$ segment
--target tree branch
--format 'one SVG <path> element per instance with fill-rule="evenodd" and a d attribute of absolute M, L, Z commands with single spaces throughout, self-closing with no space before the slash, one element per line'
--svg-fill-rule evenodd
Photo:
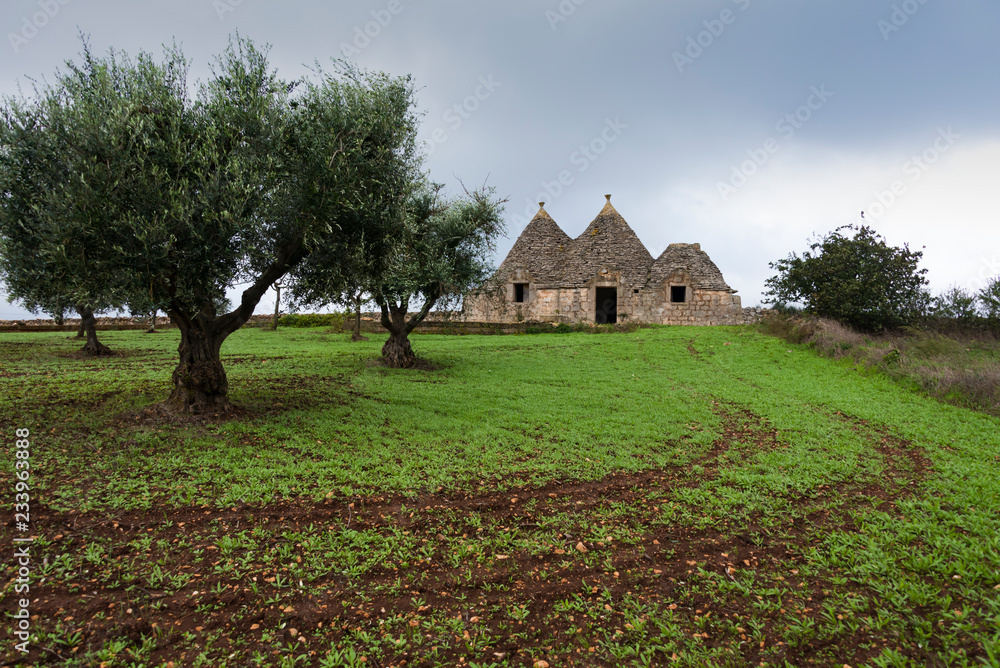
<path fill-rule="evenodd" d="M 439 298 L 439 291 L 435 291 L 434 295 L 427 297 L 421 311 L 406 323 L 405 331 L 408 334 L 413 331 L 418 324 L 424 320 L 433 306 Z"/>
<path fill-rule="evenodd" d="M 220 331 L 227 335 L 242 327 L 251 317 L 255 308 L 264 294 L 271 286 L 304 258 L 308 253 L 305 247 L 303 235 L 299 235 L 286 245 L 278 250 L 274 261 L 242 295 L 240 305 L 229 313 L 218 318 L 219 327 Z"/>

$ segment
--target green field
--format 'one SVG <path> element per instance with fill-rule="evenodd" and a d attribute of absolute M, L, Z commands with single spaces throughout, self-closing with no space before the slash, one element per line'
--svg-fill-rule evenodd
<path fill-rule="evenodd" d="M 76 357 L 78 342 L 59 334 L 0 334 L 0 420 L 9 470 L 2 541 L 13 545 L 15 429 L 30 428 L 31 664 L 97 666 L 478 666 L 591 665 L 618 666 L 1000 666 L 1000 419 L 926 398 L 881 376 L 745 328 L 656 328 L 628 333 L 413 337 L 414 349 L 436 369 L 395 371 L 376 365 L 384 335 L 359 344 L 320 329 L 240 330 L 222 348 L 236 417 L 177 421 L 153 406 L 169 394 L 178 333 L 104 332 L 101 339 L 120 354 L 100 359 Z M 4 560 L 4 612 L 14 613 L 16 565 Z M 9 641 L 4 656 L 20 658 Z"/>

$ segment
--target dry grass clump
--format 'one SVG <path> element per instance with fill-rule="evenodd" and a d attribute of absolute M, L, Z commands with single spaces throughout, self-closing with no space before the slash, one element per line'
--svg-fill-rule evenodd
<path fill-rule="evenodd" d="M 932 395 L 953 403 L 979 408 L 995 414 L 1000 414 L 1000 364 L 994 362 L 978 368 L 959 368 L 920 366 L 915 369 L 915 374 L 920 380 L 921 386 Z"/>
<path fill-rule="evenodd" d="M 993 333 L 981 331 L 938 333 L 915 328 L 907 328 L 900 332 L 866 336 L 834 320 L 771 314 L 760 322 L 759 327 L 764 332 L 794 343 L 800 343 L 816 349 L 820 354 L 837 359 L 848 358 L 860 367 L 884 373 L 904 383 L 911 384 L 932 396 L 946 402 L 1000 415 L 1000 342 Z"/>

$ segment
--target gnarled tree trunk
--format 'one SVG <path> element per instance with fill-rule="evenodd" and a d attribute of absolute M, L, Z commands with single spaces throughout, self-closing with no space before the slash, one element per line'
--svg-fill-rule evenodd
<path fill-rule="evenodd" d="M 407 322 L 407 304 L 405 300 L 401 305 L 382 303 L 380 307 L 382 312 L 381 323 L 391 333 L 383 347 L 381 352 L 386 365 L 392 368 L 412 368 L 416 363 L 416 357 L 412 350 L 408 337 L 414 326 Z"/>
<path fill-rule="evenodd" d="M 302 237 L 298 237 L 280 250 L 272 263 L 242 295 L 240 305 L 231 312 L 217 317 L 209 299 L 205 302 L 210 304 L 192 316 L 189 307 L 179 300 L 173 300 L 167 312 L 180 331 L 179 362 L 173 373 L 174 388 L 167 402 L 174 410 L 195 414 L 221 414 L 230 411 L 232 407 L 228 399 L 228 380 L 220 357 L 221 347 L 225 339 L 248 321 L 264 293 L 292 267 L 306 255 Z"/>
<path fill-rule="evenodd" d="M 275 306 L 273 321 L 272 330 L 277 331 L 280 317 L 280 308 L 281 286 L 280 282 L 276 282 L 274 286 L 276 291 Z"/>
<path fill-rule="evenodd" d="M 379 304 L 381 312 L 381 324 L 391 333 L 382 349 L 382 355 L 386 365 L 392 368 L 411 368 L 416 365 L 417 359 L 411 348 L 408 336 L 418 324 L 424 320 L 437 298 L 433 296 L 427 298 L 420 312 L 411 318 L 407 319 L 408 299 L 404 299 L 398 304 L 390 302 L 380 295 L 375 295 L 375 300 Z"/>
<path fill-rule="evenodd" d="M 145 333 L 160 333 L 156 328 L 156 318 L 158 309 L 154 309 L 151 313 L 149 324 L 149 326 Z"/>
<path fill-rule="evenodd" d="M 391 332 L 389 337 L 383 347 L 381 352 L 386 365 L 392 368 L 412 368 L 416 363 L 416 357 L 412 350 L 411 344 L 408 339 L 408 332 Z"/>
<path fill-rule="evenodd" d="M 200 316 L 190 319 L 178 314 L 171 314 L 181 333 L 181 341 L 179 347 L 179 362 L 172 375 L 174 387 L 168 402 L 175 410 L 194 414 L 227 412 L 232 408 L 228 398 L 228 380 L 220 358 L 221 346 L 227 335 L 217 318 Z"/>
<path fill-rule="evenodd" d="M 76 308 L 81 318 L 81 323 L 77 338 L 81 338 L 81 333 L 85 333 L 87 341 L 80 351 L 86 354 L 96 356 L 101 356 L 113 354 L 110 348 L 99 342 L 97 338 L 93 309 L 79 304 Z"/>

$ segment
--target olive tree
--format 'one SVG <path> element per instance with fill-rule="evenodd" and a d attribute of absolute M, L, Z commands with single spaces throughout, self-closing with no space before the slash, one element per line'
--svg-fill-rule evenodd
<path fill-rule="evenodd" d="M 426 318 L 433 306 L 453 306 L 462 296 L 488 279 L 493 270 L 489 260 L 495 248 L 495 241 L 504 231 L 502 217 L 503 200 L 496 200 L 491 189 L 482 189 L 454 199 L 443 199 L 437 187 L 429 192 L 423 192 L 411 199 L 397 243 L 383 270 L 373 281 L 372 295 L 381 312 L 381 323 L 390 333 L 382 349 L 382 356 L 388 367 L 411 368 L 416 362 L 408 337 L 415 327 Z M 412 301 L 420 305 L 412 316 L 408 311 Z"/>
<path fill-rule="evenodd" d="M 492 188 L 484 188 L 448 199 L 441 194 L 441 186 L 418 182 L 401 213 L 400 225 L 393 229 L 392 236 L 378 240 L 379 249 L 376 253 L 371 246 L 353 257 L 359 258 L 350 272 L 335 272 L 303 264 L 295 288 L 298 299 L 304 303 L 319 304 L 333 303 L 351 290 L 360 287 L 371 296 L 381 311 L 381 323 L 390 335 L 381 349 L 386 366 L 410 369 L 417 361 L 408 337 L 435 306 L 448 306 L 457 303 L 465 293 L 483 283 L 493 271 L 490 262 L 496 239 L 505 231 L 501 216 L 505 200 L 495 198 Z M 411 305 L 419 305 L 414 313 L 409 312 Z"/>
<path fill-rule="evenodd" d="M 74 175 L 81 160 L 103 178 L 88 187 L 104 186 L 105 210 L 92 220 L 97 256 L 91 279 L 114 283 L 128 300 L 143 294 L 146 305 L 161 305 L 180 330 L 179 361 L 174 373 L 170 406 L 189 412 L 222 412 L 229 409 L 228 380 L 219 355 L 225 339 L 247 322 L 266 290 L 315 251 L 350 247 L 359 239 L 385 237 L 398 221 L 417 168 L 412 86 L 408 78 L 395 78 L 338 64 L 330 71 L 317 66 L 309 78 L 293 82 L 280 79 L 268 65 L 267 52 L 238 37 L 216 61 L 212 76 L 192 96 L 187 83 L 188 64 L 177 48 L 167 50 L 161 63 L 145 52 L 134 58 L 112 52 L 100 59 L 85 50 L 82 64 L 70 63 L 43 94 L 59 101 L 71 123 L 52 139 L 56 152 L 73 157 L 68 173 Z M 230 311 L 218 307 L 228 287 L 247 285 Z M 92 141 L 85 151 L 73 148 L 84 138 Z"/>
<path fill-rule="evenodd" d="M 98 356 L 111 351 L 97 340 L 94 312 L 123 307 L 128 300 L 116 281 L 107 280 L 101 233 L 109 218 L 115 181 L 102 165 L 101 145 L 117 147 L 130 138 L 111 135 L 115 130 L 92 122 L 84 132 L 79 118 L 89 115 L 93 119 L 121 113 L 106 90 L 93 90 L 84 98 L 76 99 L 76 108 L 70 107 L 66 89 L 36 86 L 34 100 L 10 98 L 2 105 L 0 125 L 0 276 L 7 287 L 8 298 L 35 313 L 42 311 L 60 322 L 68 309 L 76 310 L 81 318 L 80 333 L 88 338 L 82 351 Z"/>

